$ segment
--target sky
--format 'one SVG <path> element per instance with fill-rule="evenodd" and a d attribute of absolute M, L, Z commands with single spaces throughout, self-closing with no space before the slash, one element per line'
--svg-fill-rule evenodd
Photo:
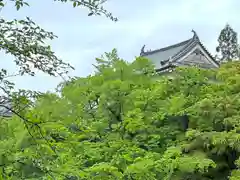
<path fill-rule="evenodd" d="M 169 1 L 151 0 L 108 0 L 104 6 L 108 11 L 112 12 L 114 16 L 118 17 L 119 22 L 113 22 L 103 16 L 97 16 L 87 17 L 88 10 L 81 8 L 74 8 L 71 4 L 60 3 L 53 0 L 39 0 L 29 1 L 30 7 L 23 8 L 19 11 L 16 11 L 11 3 L 7 4 L 0 13 L 2 17 L 10 20 L 15 18 L 20 19 L 27 16 L 32 18 L 36 23 L 46 30 L 54 32 L 59 37 L 50 43 L 57 56 L 74 66 L 75 70 L 70 73 L 71 76 L 86 76 L 92 73 L 94 69 L 92 65 L 95 61 L 95 57 L 99 57 L 105 52 L 110 52 L 113 48 L 117 48 L 119 56 L 128 61 L 132 61 L 135 57 L 139 55 L 141 47 L 145 44 L 147 49 L 156 49 L 186 40 L 192 37 L 192 28 L 196 31 L 201 41 L 210 52 L 214 55 L 219 33 L 226 23 L 229 23 L 235 31 L 240 32 L 240 25 L 239 21 L 240 13 L 239 9 L 240 5 L 240 0 L 178 0 Z M 25 76 L 12 79 L 16 84 L 16 88 L 30 89 L 44 92 L 47 91 L 53 91 L 62 80 L 60 78 L 50 77 L 44 73 L 39 73 L 34 77 Z M 1 54 L 1 66 L 14 71 L 16 67 L 12 64 L 13 57 Z"/>

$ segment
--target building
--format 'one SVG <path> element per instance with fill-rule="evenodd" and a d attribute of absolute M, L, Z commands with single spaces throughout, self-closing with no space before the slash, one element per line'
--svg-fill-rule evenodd
<path fill-rule="evenodd" d="M 13 114 L 11 110 L 11 103 L 10 102 L 6 102 L 4 99 L 6 98 L 1 98 L 0 96 L 0 117 L 11 117 Z"/>
<path fill-rule="evenodd" d="M 203 45 L 200 40 L 198 36 L 194 30 L 192 30 L 193 33 L 193 37 L 189 39 L 173 45 L 159 49 L 156 50 L 144 51 L 145 45 L 142 47 L 141 51 L 140 56 L 150 59 L 155 66 L 157 72 L 166 72 L 172 71 L 173 68 L 180 66 L 197 66 L 203 68 L 218 68 L 219 64 L 215 59 L 207 50 Z"/>

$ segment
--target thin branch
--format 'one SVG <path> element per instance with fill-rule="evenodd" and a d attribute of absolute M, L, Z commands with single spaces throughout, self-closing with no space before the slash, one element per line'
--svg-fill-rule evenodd
<path fill-rule="evenodd" d="M 13 74 L 5 76 L 4 78 L 9 78 L 21 75 L 20 73 L 16 73 L 18 74 Z"/>

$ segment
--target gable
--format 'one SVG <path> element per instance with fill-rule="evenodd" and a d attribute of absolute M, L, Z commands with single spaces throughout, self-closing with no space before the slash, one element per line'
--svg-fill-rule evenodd
<path fill-rule="evenodd" d="M 196 65 L 203 68 L 218 68 L 219 66 L 214 60 L 206 51 L 206 50 L 202 48 L 202 46 L 198 44 L 187 53 L 183 56 L 177 60 L 176 61 L 176 65 L 185 65 L 189 66 L 192 65 Z"/>

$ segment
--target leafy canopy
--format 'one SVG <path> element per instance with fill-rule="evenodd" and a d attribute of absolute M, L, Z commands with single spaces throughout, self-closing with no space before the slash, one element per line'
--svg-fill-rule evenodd
<path fill-rule="evenodd" d="M 193 67 L 178 69 L 173 79 L 157 75 L 154 71 L 153 66 L 147 59 L 140 57 L 130 63 L 123 60 L 118 57 L 116 49 L 97 59 L 96 71 L 94 75 L 83 78 L 75 78 L 61 86 L 60 95 L 48 93 L 38 97 L 33 107 L 21 114 L 8 119 L 1 119 L 0 162 L 2 179 L 87 179 L 101 180 L 116 179 L 143 180 L 147 179 L 154 180 L 162 179 L 169 180 L 190 179 L 203 180 L 218 179 L 222 180 L 227 179 L 235 180 L 240 178 L 239 165 L 240 139 L 239 130 L 240 96 L 239 92 L 240 84 L 240 63 L 229 63 L 216 70 L 204 70 Z"/>

